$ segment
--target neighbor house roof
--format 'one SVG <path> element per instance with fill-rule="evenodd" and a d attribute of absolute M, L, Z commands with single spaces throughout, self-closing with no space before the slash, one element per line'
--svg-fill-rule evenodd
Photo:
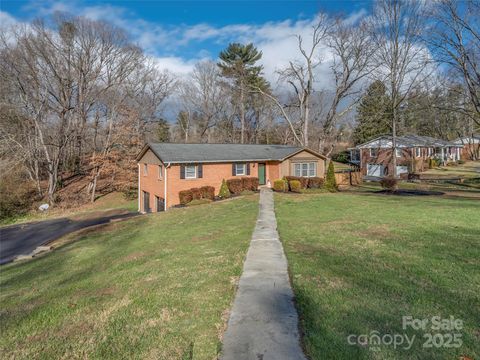
<path fill-rule="evenodd" d="M 470 136 L 466 136 L 456 139 L 454 142 L 454 143 L 459 144 L 465 144 L 463 145 L 472 144 L 476 144 L 480 143 L 480 134 L 474 134 Z"/>
<path fill-rule="evenodd" d="M 318 157 L 326 159 L 326 157 L 309 149 L 290 145 L 263 145 L 241 144 L 189 144 L 167 143 L 147 143 L 138 156 L 136 160 L 140 160 L 147 150 L 151 149 L 159 159 L 166 163 L 184 163 L 207 162 L 224 162 L 247 161 L 281 161 L 304 150 L 309 152 Z"/>
<path fill-rule="evenodd" d="M 461 145 L 451 142 L 426 136 L 412 135 L 405 135 L 403 136 L 397 136 L 396 141 L 396 146 L 401 148 L 418 147 L 460 147 Z M 370 141 L 356 146 L 357 149 L 366 148 L 388 148 L 392 147 L 392 136 L 381 136 Z"/>

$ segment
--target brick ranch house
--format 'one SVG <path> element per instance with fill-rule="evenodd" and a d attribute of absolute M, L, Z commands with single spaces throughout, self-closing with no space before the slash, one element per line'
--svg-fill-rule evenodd
<path fill-rule="evenodd" d="M 139 198 L 138 206 L 140 212 L 162 211 L 180 203 L 179 196 L 180 191 L 203 186 L 213 186 L 217 195 L 223 179 L 250 176 L 259 178 L 260 185 L 272 183 L 276 179 L 291 175 L 312 177 L 317 176 L 324 177 L 326 157 L 307 148 L 285 145 L 208 144 L 147 143 L 137 157 L 138 167 L 138 184 Z"/>
<path fill-rule="evenodd" d="M 454 143 L 459 145 L 463 145 L 462 153 L 461 154 L 461 158 L 467 160 L 480 160 L 480 134 L 474 134 L 470 136 L 461 137 L 454 141 Z"/>
<path fill-rule="evenodd" d="M 461 159 L 463 145 L 429 137 L 414 135 L 407 135 L 405 136 L 398 136 L 396 141 L 397 175 L 403 177 L 408 175 L 408 173 L 415 173 L 424 171 L 429 168 L 429 158 L 438 160 L 442 165 L 450 161 L 457 161 Z M 382 177 L 393 174 L 392 153 L 392 136 L 381 136 L 370 141 L 359 145 L 350 149 L 350 158 L 352 163 L 359 166 L 363 176 L 372 177 Z"/>

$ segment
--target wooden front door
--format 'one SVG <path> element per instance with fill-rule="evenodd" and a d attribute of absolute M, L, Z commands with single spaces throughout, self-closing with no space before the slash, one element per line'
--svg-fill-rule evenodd
<path fill-rule="evenodd" d="M 265 185 L 266 181 L 266 167 L 265 163 L 259 163 L 258 166 L 258 172 L 259 184 L 261 185 Z"/>

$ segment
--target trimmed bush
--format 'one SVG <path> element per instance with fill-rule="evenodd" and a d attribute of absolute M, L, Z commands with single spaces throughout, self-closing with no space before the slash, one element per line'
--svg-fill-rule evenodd
<path fill-rule="evenodd" d="M 215 188 L 211 186 L 204 186 L 200 188 L 201 194 L 201 198 L 203 199 L 214 200 L 215 196 Z"/>
<path fill-rule="evenodd" d="M 290 191 L 297 193 L 300 193 L 302 188 L 300 181 L 296 180 L 290 180 L 289 183 Z"/>
<path fill-rule="evenodd" d="M 429 158 L 429 163 L 428 165 L 430 169 L 432 169 L 438 166 L 439 164 L 437 160 L 433 158 Z"/>
<path fill-rule="evenodd" d="M 251 190 L 253 191 L 257 191 L 259 187 L 259 179 L 256 177 L 251 177 L 251 183 L 252 187 Z"/>
<path fill-rule="evenodd" d="M 231 194 L 230 193 L 229 189 L 225 180 L 224 178 L 222 181 L 222 183 L 219 192 L 219 197 L 223 199 L 228 198 L 229 198 Z"/>
<path fill-rule="evenodd" d="M 227 186 L 231 194 L 240 194 L 243 190 L 243 182 L 241 178 L 236 178 L 232 179 L 228 179 L 227 182 L 226 180 Z"/>
<path fill-rule="evenodd" d="M 193 200 L 193 195 L 191 190 L 183 190 L 179 192 L 179 194 L 180 204 L 185 205 Z"/>
<path fill-rule="evenodd" d="M 398 180 L 392 177 L 384 177 L 380 182 L 380 186 L 381 184 L 382 188 L 388 191 L 393 192 L 397 190 L 398 188 Z"/>
<path fill-rule="evenodd" d="M 288 184 L 286 180 L 280 179 L 276 179 L 273 183 L 273 189 L 278 192 L 287 192 L 288 190 Z"/>
<path fill-rule="evenodd" d="M 191 188 L 190 190 L 192 194 L 193 200 L 200 200 L 202 197 L 202 193 L 200 189 L 201 188 Z"/>
<path fill-rule="evenodd" d="M 316 189 L 321 188 L 324 184 L 324 178 L 316 177 L 310 177 L 308 183 L 308 188 Z"/>
<path fill-rule="evenodd" d="M 329 163 L 326 177 L 324 187 L 328 190 L 332 192 L 336 192 L 338 189 L 337 183 L 336 183 L 334 167 L 333 161 L 330 161 Z"/>
<path fill-rule="evenodd" d="M 301 185 L 301 188 L 306 189 L 308 185 L 309 178 L 305 177 L 290 176 L 286 176 L 285 178 L 288 182 L 290 185 L 290 181 L 299 181 Z"/>

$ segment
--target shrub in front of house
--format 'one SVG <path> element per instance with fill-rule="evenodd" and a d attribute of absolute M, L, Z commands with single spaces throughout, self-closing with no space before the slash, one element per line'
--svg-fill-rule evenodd
<path fill-rule="evenodd" d="M 255 177 L 243 177 L 241 178 L 242 182 L 243 191 L 257 191 L 258 189 L 259 183 L 259 179 Z"/>
<path fill-rule="evenodd" d="M 457 160 L 457 164 L 461 165 L 466 163 L 465 162 L 464 160 L 463 160 Z"/>
<path fill-rule="evenodd" d="M 328 167 L 327 173 L 324 186 L 325 188 L 326 189 L 332 192 L 337 192 L 338 188 L 336 181 L 334 167 L 333 161 L 330 161 Z"/>
<path fill-rule="evenodd" d="M 229 189 L 225 180 L 224 178 L 222 181 L 222 183 L 219 191 L 219 195 L 218 196 L 223 199 L 228 198 L 229 198 L 231 194 L 230 193 Z"/>
<path fill-rule="evenodd" d="M 382 188 L 388 191 L 393 192 L 397 190 L 398 188 L 398 180 L 392 177 L 384 177 L 380 182 L 380 186 L 381 184 Z"/>
<path fill-rule="evenodd" d="M 253 191 L 257 191 L 259 187 L 259 178 L 257 177 L 251 177 L 251 187 L 252 185 L 251 190 Z"/>
<path fill-rule="evenodd" d="M 201 196 L 202 199 L 214 200 L 215 196 L 215 188 L 212 186 L 204 186 L 200 188 Z"/>
<path fill-rule="evenodd" d="M 310 177 L 308 181 L 308 188 L 315 189 L 321 188 L 324 184 L 324 178 L 316 177 Z"/>
<path fill-rule="evenodd" d="M 236 178 L 232 179 L 228 179 L 227 182 L 226 180 L 227 186 L 231 194 L 240 194 L 243 190 L 243 183 L 242 178 Z"/>
<path fill-rule="evenodd" d="M 275 179 L 273 183 L 273 189 L 278 192 L 288 192 L 288 184 L 286 180 L 282 179 Z"/>
<path fill-rule="evenodd" d="M 289 183 L 290 191 L 297 193 L 300 193 L 302 189 L 302 186 L 300 181 L 296 180 L 290 180 Z"/>
<path fill-rule="evenodd" d="M 183 190 L 179 192 L 179 196 L 180 204 L 185 205 L 192 201 L 193 199 L 193 195 L 191 190 Z"/>
<path fill-rule="evenodd" d="M 432 169 L 438 166 L 439 164 L 437 160 L 433 158 L 429 158 L 429 165 L 428 163 L 429 169 Z"/>
<path fill-rule="evenodd" d="M 286 176 L 285 178 L 288 182 L 290 187 L 290 182 L 293 181 L 299 181 L 301 185 L 301 188 L 306 189 L 308 186 L 309 178 L 305 177 L 290 176 Z"/>
<path fill-rule="evenodd" d="M 202 193 L 200 189 L 201 188 L 191 188 L 190 190 L 192 194 L 193 200 L 200 200 L 202 197 Z"/>

